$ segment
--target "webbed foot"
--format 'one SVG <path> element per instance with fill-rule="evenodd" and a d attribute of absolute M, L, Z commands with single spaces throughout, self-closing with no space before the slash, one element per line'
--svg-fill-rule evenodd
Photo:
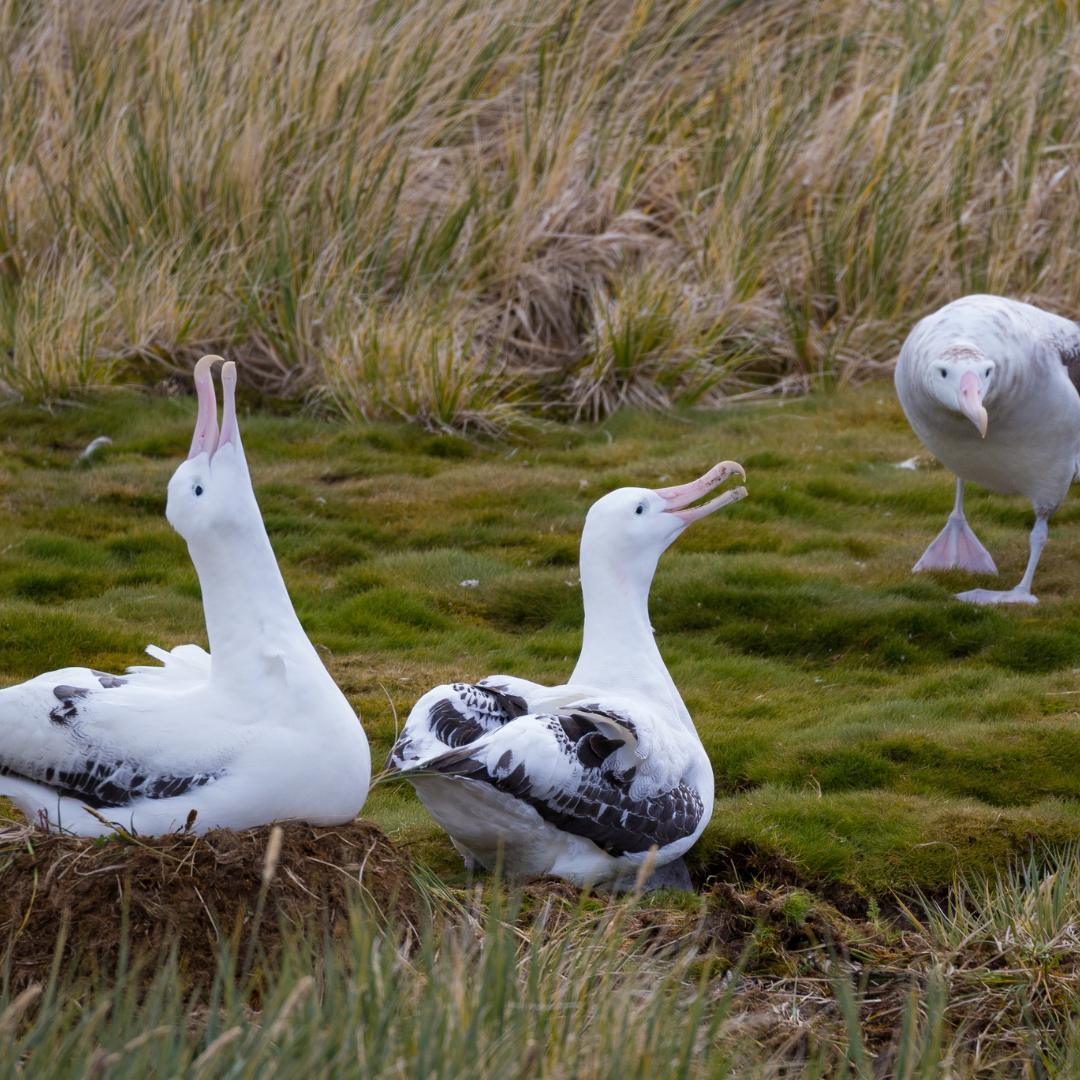
<path fill-rule="evenodd" d="M 1034 605 L 1039 602 L 1037 597 L 1025 590 L 1016 589 L 1005 591 L 978 589 L 966 591 L 955 595 L 955 599 L 980 605 L 997 604 L 1021 604 Z"/>
<path fill-rule="evenodd" d="M 975 573 L 999 573 L 993 560 L 966 521 L 964 515 L 953 512 L 937 538 L 933 541 L 913 568 L 913 573 L 924 570 L 960 568 Z"/>

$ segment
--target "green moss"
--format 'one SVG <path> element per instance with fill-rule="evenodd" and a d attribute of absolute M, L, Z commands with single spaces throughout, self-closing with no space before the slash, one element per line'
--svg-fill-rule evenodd
<path fill-rule="evenodd" d="M 1020 672 L 1047 672 L 1068 666 L 1080 660 L 1080 639 L 1073 626 L 1059 630 L 1020 629 L 991 649 L 990 656 L 995 663 L 1010 670 Z"/>
<path fill-rule="evenodd" d="M 68 613 L 8 605 L 0 611 L 0 670 L 4 675 L 25 679 L 46 671 L 71 666 L 89 666 L 104 670 L 122 670 L 123 666 L 138 662 L 143 643 L 132 634 L 123 632 L 101 620 Z"/>
<path fill-rule="evenodd" d="M 133 514 L 150 516 L 158 518 L 164 515 L 168 498 L 164 492 L 158 493 L 150 492 L 134 493 L 122 491 L 115 491 L 106 493 L 98 497 L 95 502 L 112 510 L 126 511 Z"/>
<path fill-rule="evenodd" d="M 550 626 L 554 628 L 579 625 L 583 619 L 583 608 L 580 588 L 576 585 L 576 575 L 571 577 L 549 571 L 545 573 L 519 572 L 501 579 L 486 590 L 483 597 L 485 618 L 496 627 L 511 632 L 533 631 Z"/>
<path fill-rule="evenodd" d="M 745 468 L 757 470 L 769 470 L 783 468 L 791 464 L 791 459 L 771 451 L 759 451 L 745 457 L 743 463 Z"/>
<path fill-rule="evenodd" d="M 838 880 L 870 893 L 916 885 L 927 890 L 947 887 L 959 872 L 993 873 L 1013 859 L 1027 854 L 1036 835 L 1057 846 L 1073 842 L 1080 833 L 1080 805 L 1045 802 L 1033 808 L 1006 813 L 966 800 L 917 797 L 888 792 L 853 792 L 830 796 L 769 786 L 747 795 L 718 801 L 715 817 L 689 860 L 701 868 L 722 863 L 724 855 L 760 872 L 771 866 L 782 867 L 808 885 Z"/>
<path fill-rule="evenodd" d="M 330 629 L 357 639 L 368 638 L 385 639 L 388 644 L 400 645 L 411 641 L 416 634 L 446 629 L 449 623 L 432 606 L 405 589 L 377 586 L 356 597 L 338 604 L 322 623 Z"/>
<path fill-rule="evenodd" d="M 796 889 L 785 895 L 781 904 L 781 910 L 784 917 L 788 922 L 794 925 L 799 925 L 805 922 L 818 903 L 812 894 Z"/>
<path fill-rule="evenodd" d="M 53 603 L 90 596 L 102 590 L 104 578 L 90 574 L 64 570 L 51 571 L 39 570 L 14 575 L 6 584 L 9 595 L 43 604 Z"/>
<path fill-rule="evenodd" d="M 435 436 L 425 441 L 422 448 L 423 452 L 431 456 L 451 460 L 461 460 L 473 456 L 475 450 L 464 438 L 448 436 Z"/>
<path fill-rule="evenodd" d="M 722 457 L 745 463 L 749 498 L 688 528 L 661 560 L 650 605 L 658 642 L 713 761 L 719 803 L 691 862 L 702 876 L 742 871 L 840 883 L 867 891 L 946 883 L 958 867 L 990 867 L 1038 839 L 1056 843 L 1076 834 L 1080 811 L 1080 572 L 1077 502 L 1069 500 L 1055 519 L 1035 584 L 1042 603 L 1019 611 L 963 606 L 951 594 L 980 583 L 1002 588 L 1019 579 L 1026 561 L 1030 506 L 969 485 L 969 519 L 1001 567 L 1000 579 L 957 572 L 911 575 L 911 567 L 942 525 L 952 505 L 953 478 L 943 469 L 896 470 L 891 465 L 920 452 L 888 387 L 877 385 L 800 403 L 798 421 L 773 406 L 671 417 L 619 414 L 602 430 L 585 426 L 538 429 L 527 449 L 451 439 L 392 424 L 349 426 L 253 410 L 242 426 L 256 490 L 298 614 L 364 719 L 378 763 L 418 694 L 436 683 L 502 671 L 551 684 L 568 679 L 581 644 L 582 602 L 575 565 L 581 526 L 590 502 L 614 487 L 690 480 Z M 24 455 L 0 454 L 0 674 L 13 681 L 73 663 L 115 670 L 140 661 L 145 643 L 205 642 L 198 582 L 183 542 L 164 521 L 166 483 L 189 441 L 195 402 L 120 395 L 57 416 L 12 404 L 4 410 L 6 427 Z M 454 881 L 465 881 L 461 861 L 405 784 L 375 790 L 366 810 Z M 55 467 L 103 432 L 115 440 L 114 451 L 85 470 Z"/>

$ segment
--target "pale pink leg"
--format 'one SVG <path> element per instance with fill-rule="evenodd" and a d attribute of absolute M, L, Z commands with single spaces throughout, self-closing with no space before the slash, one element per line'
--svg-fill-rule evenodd
<path fill-rule="evenodd" d="M 963 511 L 963 479 L 958 478 L 955 507 L 944 528 L 913 568 L 913 572 L 934 569 L 963 569 L 972 572 L 998 574 L 997 568 L 991 557 L 967 523 Z"/>
<path fill-rule="evenodd" d="M 1038 599 L 1030 592 L 1035 570 L 1047 539 L 1048 526 L 1046 517 L 1037 516 L 1030 538 L 1030 550 L 1029 561 L 1021 582 L 1014 589 L 1007 591 L 997 591 L 981 589 L 972 590 L 956 595 L 956 599 L 979 604 L 1005 603 L 1038 604 Z"/>

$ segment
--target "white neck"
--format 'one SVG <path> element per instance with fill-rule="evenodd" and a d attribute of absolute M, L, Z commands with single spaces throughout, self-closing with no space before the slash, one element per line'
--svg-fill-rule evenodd
<path fill-rule="evenodd" d="M 627 568 L 616 566 L 590 552 L 583 536 L 581 562 L 581 577 L 585 614 L 582 650 L 570 682 L 621 695 L 641 696 L 656 704 L 664 715 L 676 714 L 686 729 L 698 739 L 693 723 L 657 647 L 648 612 L 648 597 L 656 562 Z"/>
<path fill-rule="evenodd" d="M 222 529 L 187 545 L 200 580 L 212 665 L 212 679 L 234 682 L 265 678 L 268 664 L 280 672 L 282 657 L 319 659 L 296 615 L 262 521 L 260 517 L 233 529 Z"/>

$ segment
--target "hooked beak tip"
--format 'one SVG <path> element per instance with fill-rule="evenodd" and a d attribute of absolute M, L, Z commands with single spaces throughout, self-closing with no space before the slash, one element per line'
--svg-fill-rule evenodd
<path fill-rule="evenodd" d="M 962 376 L 957 397 L 958 408 L 978 429 L 982 438 L 985 438 L 988 425 L 988 415 L 982 400 L 981 389 L 977 378 L 974 373 L 969 371 Z"/>
<path fill-rule="evenodd" d="M 218 430 L 215 393 L 212 372 L 212 364 L 222 358 L 212 355 L 208 355 L 201 358 L 196 365 L 193 373 L 198 397 L 198 411 L 194 434 L 188 456 L 189 461 L 206 452 L 212 458 L 218 444 Z"/>

